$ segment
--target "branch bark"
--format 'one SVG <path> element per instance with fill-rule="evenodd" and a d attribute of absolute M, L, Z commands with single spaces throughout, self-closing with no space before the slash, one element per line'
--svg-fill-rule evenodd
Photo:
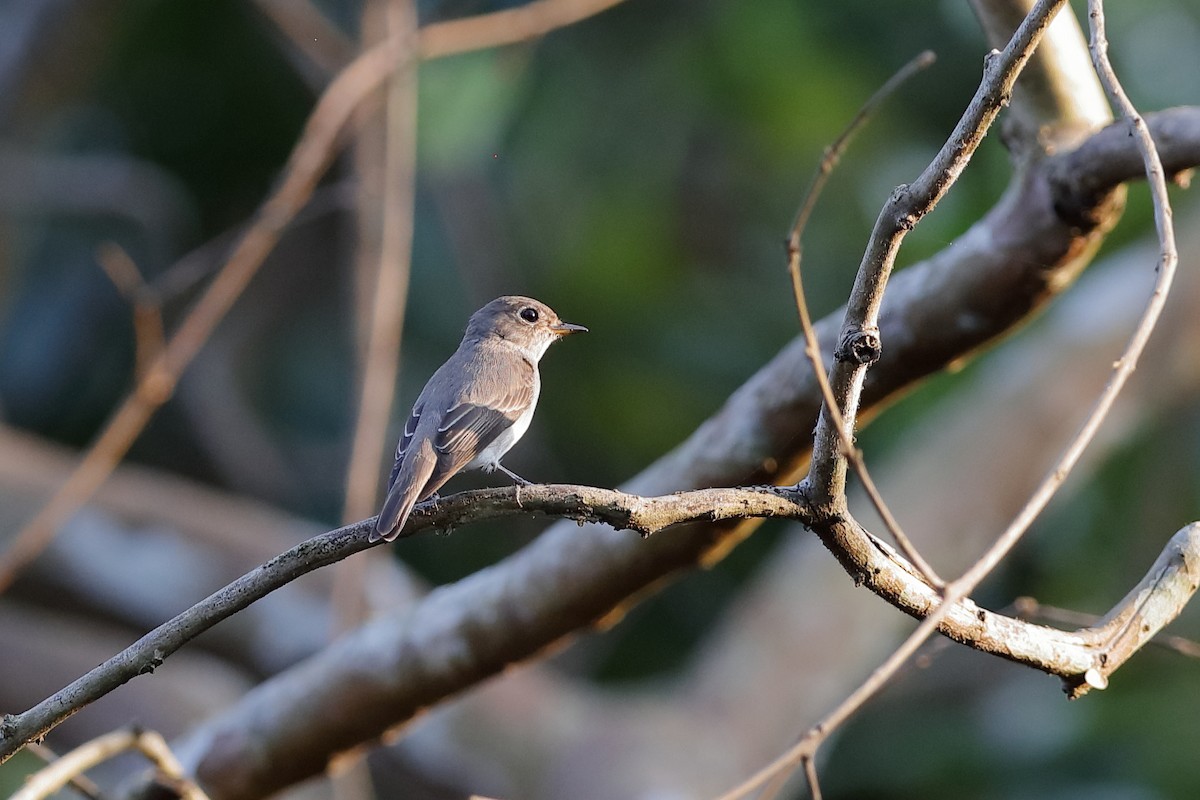
<path fill-rule="evenodd" d="M 752 529 L 754 522 L 695 526 L 641 543 L 593 526 L 582 532 L 561 525 L 512 560 L 435 593 L 401 628 L 391 619 L 394 649 L 437 662 L 443 655 L 452 669 L 440 674 L 421 673 L 424 684 L 390 685 L 389 705 L 417 710 L 562 640 L 565 635 L 620 608 L 640 591 L 672 574 L 714 558 Z M 865 406 L 876 404 L 1010 328 L 1068 284 L 1119 213 L 1120 197 L 1102 189 L 1094 192 L 1078 217 L 1063 218 L 1057 201 L 1064 178 L 1095 166 L 1049 158 L 1020 175 L 996 209 L 941 256 L 897 275 L 881 308 L 879 324 L 890 346 L 867 380 L 863 396 Z M 642 493 L 669 491 L 684 485 L 725 484 L 792 476 L 807 454 L 805 446 L 818 399 L 798 339 L 732 397 L 724 409 L 679 448 L 630 484 Z M 306 682 L 315 672 L 307 665 L 248 697 L 241 711 L 251 715 L 256 704 L 285 692 L 296 706 L 294 722 L 326 702 L 339 686 Z M 234 749 L 204 750 L 199 745 L 191 752 L 207 777 L 219 777 Z M 356 722 L 338 715 L 320 730 L 330 750 L 346 739 L 340 725 Z M 894 576 L 898 588 L 914 578 L 885 548 L 879 547 L 880 558 L 897 566 Z M 347 646 L 365 647 L 386 625 L 380 624 L 349 638 Z M 577 499 L 564 506 L 576 518 L 591 518 L 598 509 Z M 192 741 L 221 742 L 215 734 L 231 717 L 221 717 Z M 261 787 L 264 778 L 228 773 L 230 784 Z M 507 513 L 526 513 L 532 490 L 522 490 L 519 504 Z M 835 323 L 828 321 L 819 327 L 828 350 Z M 305 553 L 321 564 L 332 553 L 318 547 Z M 11 718 L 1 730 L 7 746 L 14 728 Z M 354 538 L 349 528 L 325 535 Z M 275 767 L 266 758 L 256 767 L 269 772 Z"/>
<path fill-rule="evenodd" d="M 755 519 L 685 526 L 642 543 L 602 527 L 560 523 L 515 557 L 435 592 L 413 612 L 383 619 L 342 641 L 340 674 L 321 656 L 251 692 L 243 703 L 199 729 L 178 747 L 185 762 L 220 797 L 248 797 L 283 783 L 286 765 L 323 763 L 343 741 L 361 741 L 367 729 L 382 730 L 510 665 L 564 644 L 566 636 L 592 625 L 612 623 L 645 590 L 680 572 L 715 560 L 756 526 Z M 1065 178 L 1053 156 L 1021 176 L 989 215 L 938 257 L 900 272 L 893 280 L 879 322 L 891 346 L 871 372 L 864 391 L 865 403 L 879 407 L 888 397 L 1006 331 L 1069 285 L 1120 212 L 1120 197 L 1108 192 L 1096 199 L 1087 228 L 1065 221 L 1054 212 L 1055 181 Z M 753 377 L 688 440 L 625 487 L 646 495 L 696 485 L 750 482 L 789 476 L 803 463 L 819 397 L 798 338 Z M 870 586 L 919 615 L 928 611 L 921 580 L 870 539 L 863 571 L 882 570 Z M 948 620 L 977 643 L 978 630 L 992 624 L 996 635 L 1015 642 L 1009 620 L 963 605 Z M 408 671 L 364 677 L 361 658 L 376 646 L 405 655 Z M 351 694 L 372 696 L 363 715 L 341 713 Z M 320 740 L 289 741 L 289 732 L 301 734 L 320 718 Z M 827 348 L 838 320 L 835 315 L 817 326 Z M 385 723 L 374 716 L 384 706 L 396 714 Z M 264 756 L 250 765 L 240 755 L 251 750 Z M 1082 656 L 1070 669 L 1085 669 Z"/>
<path fill-rule="evenodd" d="M 377 646 L 384 631 L 394 636 L 387 646 L 414 659 L 420 680 L 388 682 L 386 704 L 376 697 L 367 716 L 328 715 L 331 701 L 350 688 L 370 697 L 362 680 L 329 680 L 321 655 L 253 691 L 238 708 L 211 721 L 179 748 L 185 763 L 207 784 L 220 783 L 230 790 L 217 796 L 241 797 L 241 787 L 262 791 L 298 777 L 267 756 L 247 764 L 221 743 L 256 732 L 255 753 L 270 750 L 310 774 L 341 748 L 371 735 L 513 663 L 561 642 L 568 633 L 620 614 L 621 607 L 654 582 L 715 557 L 754 528 L 754 520 L 692 526 L 642 542 L 600 527 L 557 526 L 519 555 L 432 594 L 405 622 L 386 619 L 344 639 L 336 652 L 347 658 L 341 665 L 358 675 L 356 649 Z M 864 397 L 876 404 L 954 357 L 960 357 L 1016 322 L 1066 284 L 1104 228 L 1083 231 L 1054 216 L 1050 188 L 1052 158 L 1022 178 L 991 213 L 939 257 L 898 274 L 883 306 L 880 323 L 893 345 L 871 374 Z M 634 491 L 669 481 L 721 482 L 739 472 L 753 477 L 786 471 L 803 456 L 804 421 L 810 431 L 818 396 L 806 366 L 803 340 L 797 340 L 765 367 L 681 447 L 630 483 Z M 175 620 L 25 715 L 6 718 L 0 729 L 5 754 L 106 691 L 155 664 L 187 639 Z M 230 614 L 253 601 L 243 585 L 268 569 L 289 580 L 300 565 L 322 566 L 365 548 L 361 522 L 311 540 L 223 590 Z M 884 547 L 869 539 L 858 574 L 877 574 L 869 586 L 910 613 L 925 614 L 924 584 Z M 634 519 L 629 505 L 603 506 L 596 495 L 575 492 L 546 498 L 539 509 L 583 519 L 605 518 L 619 525 Z M 1015 642 L 1009 620 L 985 613 L 982 621 L 965 605 L 958 638 L 1000 653 L 1007 645 L 989 646 L 980 628 Z M 463 503 L 478 503 L 478 515 L 534 511 L 532 490 L 522 489 L 520 506 L 512 490 L 462 494 Z M 282 692 L 289 697 L 291 717 L 273 720 L 271 727 L 243 727 L 247 717 L 262 720 Z M 320 740 L 295 750 L 283 734 L 313 727 L 298 721 L 323 718 Z M 444 501 L 436 517 L 419 517 L 422 524 L 460 525 L 459 506 Z M 749 495 L 729 495 L 728 513 L 743 517 Z M 835 318 L 817 326 L 827 344 Z M 911 324 L 930 319 L 947 321 L 944 327 Z M 400 713 L 383 720 L 375 716 L 384 707 Z M 512 498 L 506 507 L 493 493 Z M 997 299 L 997 283 L 1008 295 Z M 1072 670 L 1083 661 L 1066 660 Z M 217 620 L 203 617 L 203 628 Z"/>
<path fill-rule="evenodd" d="M 241 753 L 252 746 L 258 763 L 271 763 L 271 770 L 213 774 L 199 768 L 195 773 L 216 797 L 261 797 L 314 773 L 335 754 L 380 735 L 461 684 L 470 685 L 483 677 L 476 659 L 465 658 L 455 638 L 442 636 L 443 621 L 463 613 L 452 589 L 432 593 L 426 615 L 398 627 L 392 618 L 382 618 L 338 642 L 291 671 L 254 689 L 242 703 L 178 747 L 185 766 L 200 752 Z M 1181 530 L 1144 580 L 1095 628 L 1068 633 L 982 610 L 967 598 L 949 610 L 938 630 L 954 640 L 1064 678 L 1075 695 L 1096 686 L 1182 609 L 1200 582 L 1200 523 Z M 816 517 L 798 492 L 773 487 L 701 490 L 648 498 L 584 486 L 545 485 L 466 492 L 420 507 L 406 533 L 444 531 L 485 519 L 533 513 L 596 521 L 648 535 L 691 521 L 783 517 L 810 524 Z M 254 570 L 162 626 L 29 711 L 0 719 L 0 758 L 5 759 L 80 708 L 135 677 L 153 671 L 186 642 L 270 592 L 301 575 L 370 547 L 366 538 L 371 519 L 316 536 Z M 940 604 L 942 598 L 888 546 L 858 528 L 858 548 L 850 541 L 846 549 L 857 558 L 851 565 L 867 586 L 913 616 L 924 617 Z M 473 630 L 473 644 L 514 660 L 529 641 L 514 632 L 538 635 L 518 618 L 509 617 Z M 316 717 L 325 722 L 319 727 L 307 723 Z"/>
<path fill-rule="evenodd" d="M 842 439 L 853 437 L 865 379 L 869 367 L 879 360 L 882 344 L 878 323 L 885 290 L 901 245 L 908 232 L 935 207 L 966 167 L 1003 105 L 1007 104 L 1020 73 L 1058 10 L 1065 4 L 1065 0 L 1040 0 L 1021 21 L 1002 52 L 993 51 L 986 56 L 984 74 L 976 93 L 955 128 L 932 161 L 911 185 L 898 186 L 881 209 L 860 265 L 849 300 L 828 378 L 844 429 L 839 432 L 828 410 L 821 413 L 814 436 L 812 467 L 806 482 L 814 501 L 835 515 L 844 511 L 847 460 L 839 445 Z"/>

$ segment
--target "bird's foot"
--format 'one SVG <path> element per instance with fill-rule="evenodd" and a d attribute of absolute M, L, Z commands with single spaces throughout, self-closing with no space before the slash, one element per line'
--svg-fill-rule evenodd
<path fill-rule="evenodd" d="M 509 477 L 520 487 L 525 487 L 533 485 L 533 483 L 523 478 L 499 463 L 495 466 Z"/>

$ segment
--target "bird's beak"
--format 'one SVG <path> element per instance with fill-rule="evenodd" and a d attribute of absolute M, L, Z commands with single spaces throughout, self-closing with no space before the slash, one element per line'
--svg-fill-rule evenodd
<path fill-rule="evenodd" d="M 578 332 L 588 332 L 588 328 L 580 325 L 560 321 L 556 324 L 550 326 L 550 330 L 559 336 L 564 336 Z"/>

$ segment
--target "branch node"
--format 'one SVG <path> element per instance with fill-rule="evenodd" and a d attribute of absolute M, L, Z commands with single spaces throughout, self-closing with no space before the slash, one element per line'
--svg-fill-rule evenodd
<path fill-rule="evenodd" d="M 834 355 L 838 361 L 847 362 L 860 366 L 870 366 L 880 359 L 882 351 L 882 343 L 879 329 L 873 326 L 869 327 L 860 327 L 856 325 L 847 328 L 840 340 Z"/>
<path fill-rule="evenodd" d="M 165 651 L 156 648 L 153 652 L 148 661 L 140 667 L 138 674 L 152 674 L 157 668 L 163 664 L 167 655 Z"/>

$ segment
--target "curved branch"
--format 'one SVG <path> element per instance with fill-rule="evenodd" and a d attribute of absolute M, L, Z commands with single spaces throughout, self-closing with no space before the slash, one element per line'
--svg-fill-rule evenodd
<path fill-rule="evenodd" d="M 473 611 L 450 601 L 440 613 L 399 626 L 385 618 L 323 651 L 297 669 L 254 690 L 260 701 L 246 704 L 251 712 L 268 708 L 280 727 L 271 738 L 272 746 L 293 754 L 294 769 L 314 771 L 333 753 L 382 734 L 396 722 L 420 710 L 422 697 L 411 689 L 432 675 L 454 676 L 462 670 L 475 674 L 477 667 L 462 661 L 456 648 L 437 647 L 444 624 Z M 1103 662 L 1109 675 L 1186 604 L 1200 576 L 1200 527 L 1199 523 L 1180 532 L 1146 578 L 1099 626 L 1072 634 L 985 611 L 967 599 L 955 605 L 939 628 L 949 638 L 1065 678 L 1073 687 L 1097 682 L 1089 670 Z M 707 489 L 656 497 L 641 497 L 614 490 L 574 485 L 540 485 L 466 492 L 420 505 L 405 533 L 444 532 L 488 519 L 533 514 L 596 522 L 649 535 L 689 522 L 782 517 L 813 524 L 815 516 L 800 493 L 774 487 Z M 371 547 L 366 536 L 373 518 L 318 535 L 263 564 L 151 632 L 120 653 L 28 711 L 0 719 L 0 764 L 27 742 L 40 737 L 76 711 L 137 676 L 152 672 L 189 640 L 295 578 Z M 913 616 L 925 616 L 938 605 L 939 597 L 903 559 L 848 518 L 839 523 L 854 529 L 862 546 L 845 548 L 857 559 L 847 567 L 870 588 Z M 292 695 L 296 681 L 335 688 L 321 696 L 305 692 L 329 720 L 350 719 L 354 724 L 313 727 L 280 721 L 281 716 L 313 714 L 309 704 L 262 702 L 262 696 L 280 692 Z M 272 770 L 269 785 L 255 787 L 254 796 L 304 776 Z M 346 680 L 346 669 L 375 676 L 377 681 Z M 221 736 L 263 728 L 239 722 Z M 403 644 L 415 636 L 431 646 L 407 647 Z M 504 637 L 510 626 L 499 626 L 491 635 Z M 295 758 L 295 753 L 314 750 L 312 758 Z M 444 599 L 454 592 L 435 592 Z"/>
<path fill-rule="evenodd" d="M 1092 688 L 1106 689 L 1108 677 L 1176 617 L 1200 585 L 1200 523 L 1192 523 L 1178 531 L 1170 540 L 1145 576 L 1099 623 L 1080 630 L 1080 634 L 1095 641 L 1100 656 L 1096 664 L 1082 676 L 1082 680 L 1067 681 L 1066 689 L 1069 697 L 1076 699 Z"/>
<path fill-rule="evenodd" d="M 428 59 L 535 38 L 608 9 L 624 0 L 536 0 L 520 8 L 503 10 L 429 25 L 412 34 L 392 36 L 361 54 L 342 70 L 319 99 L 290 155 L 277 190 L 264 203 L 213 281 L 145 372 L 106 423 L 68 479 L 0 553 L 0 593 L 45 549 L 62 523 L 92 497 L 123 458 L 155 413 L 173 394 L 178 380 L 245 288 L 286 229 L 307 202 L 338 151 L 338 143 L 348 119 L 389 75 L 415 58 Z"/>
<path fill-rule="evenodd" d="M 368 50 L 339 75 L 319 101 L 287 161 L 280 187 L 265 201 L 216 276 L 132 390 L 117 407 L 66 482 L 0 552 L 0 592 L 4 591 L 27 565 L 43 551 L 65 520 L 82 506 L 108 478 L 155 413 L 171 397 L 182 374 L 249 283 L 286 228 L 303 207 L 336 154 L 336 144 L 356 107 L 397 67 L 408 51 L 392 40 Z"/>
<path fill-rule="evenodd" d="M 317 535 L 268 561 L 139 639 L 136 643 L 24 713 L 0 718 L 0 764 L 27 742 L 40 737 L 75 712 L 141 674 L 152 673 L 169 656 L 204 631 L 302 575 L 337 562 L 372 546 L 367 538 L 373 518 Z M 527 487 L 471 491 L 420 505 L 406 528 L 405 536 L 431 531 L 445 532 L 476 522 L 510 516 L 535 514 L 604 523 L 618 529 L 630 529 L 645 536 L 687 522 L 776 516 L 803 519 L 806 515 L 798 499 L 769 487 L 758 489 L 709 489 L 661 497 L 644 498 L 613 490 L 580 486 L 542 485 Z"/>
<path fill-rule="evenodd" d="M 316 770 L 335 753 L 362 740 L 364 730 L 383 730 L 513 664 L 558 645 L 579 629 L 618 618 L 623 608 L 653 584 L 717 558 L 755 527 L 756 518 L 712 523 L 706 513 L 701 524 L 683 526 L 643 542 L 596 525 L 557 524 L 519 554 L 436 591 L 412 611 L 384 619 L 345 638 L 336 648 L 257 688 L 240 703 L 195 731 L 178 749 L 186 764 L 209 788 L 221 783 L 224 797 L 248 797 L 304 777 L 289 771 L 300 762 Z M 868 376 L 863 401 L 872 406 L 1008 330 L 1068 285 L 1115 219 L 1121 203 L 1110 194 L 1098 198 L 1089 227 L 1066 222 L 1054 213 L 1051 173 L 1062 175 L 1055 155 L 1022 175 L 997 207 L 942 254 L 894 276 L 879 323 L 891 346 Z M 804 339 L 797 339 L 765 366 L 688 440 L 624 487 L 644 495 L 674 491 L 682 486 L 756 482 L 792 475 L 806 456 L 820 395 L 804 354 Z M 927 586 L 885 547 L 865 536 L 853 575 L 863 577 L 871 589 L 916 617 L 927 613 Z M 1004 656 L 1015 645 L 1031 663 L 1043 658 L 1004 618 L 963 603 L 942 630 L 958 640 Z M 392 657 L 405 660 L 404 671 L 365 670 L 360 660 L 386 639 Z M 389 700 L 360 705 L 354 696 L 368 689 L 363 676 L 385 684 Z M 579 522 L 600 515 L 588 494 L 566 515 Z M 828 350 L 841 317 L 836 313 L 816 326 Z M 515 490 L 463 494 L 473 502 L 500 502 Z M 1091 666 L 1078 651 L 1058 662 L 1068 671 Z M 533 488 L 520 490 L 521 508 L 506 513 L 534 513 Z M 451 528 L 465 523 L 461 518 L 438 517 Z M 1097 165 L 1078 162 L 1073 167 L 1083 172 Z M 256 752 L 252 764 L 238 754 Z M 449 497 L 439 510 L 450 515 Z"/>
<path fill-rule="evenodd" d="M 847 461 L 839 446 L 842 438 L 853 437 L 867 369 L 879 359 L 881 346 L 879 321 L 884 295 L 900 246 L 908 232 L 935 207 L 964 170 L 1011 94 L 1017 79 L 1051 21 L 1066 0 L 1039 0 L 1020 24 L 1003 51 L 988 53 L 981 82 L 971 101 L 939 152 L 911 185 L 898 186 L 881 209 L 865 251 L 849 299 L 829 379 L 837 404 L 843 431 L 837 431 L 831 414 L 824 412 L 819 417 L 813 443 L 812 467 L 807 480 L 815 500 L 835 514 L 844 507 Z"/>
<path fill-rule="evenodd" d="M 1123 121 L 1108 125 L 1072 151 L 1054 159 L 1049 172 L 1053 188 L 1055 209 L 1067 220 L 1076 220 L 1082 225 L 1089 225 L 1089 216 L 1098 199 L 1123 182 L 1145 177 L 1143 157 L 1131 141 L 1128 123 Z M 1183 174 L 1200 164 L 1200 107 L 1179 107 L 1145 115 L 1144 119 L 1150 131 L 1167 176 L 1182 179 Z"/>
<path fill-rule="evenodd" d="M 655 582 L 712 558 L 747 532 L 754 523 L 700 525 L 642 542 L 601 529 L 558 526 L 516 557 L 433 594 L 393 636 L 396 653 L 454 657 L 447 673 L 422 675 L 424 682 L 392 687 L 399 694 L 391 705 L 370 714 L 407 709 L 409 714 L 556 643 L 567 634 L 610 613 Z M 1118 214 L 1119 200 L 1106 192 L 1091 199 L 1087 226 L 1056 214 L 1053 189 L 1064 177 L 1100 168 L 1087 160 L 1070 166 L 1055 156 L 1020 176 L 998 207 L 940 256 L 895 275 L 879 321 L 890 348 L 869 375 L 863 403 L 873 405 L 1001 334 L 1067 285 Z M 641 493 L 665 492 L 686 485 L 739 483 L 791 475 L 805 457 L 818 397 L 803 354 L 804 343 L 797 339 L 768 364 L 687 442 L 631 483 Z M 366 547 L 360 522 L 299 546 L 327 564 Z M 317 766 L 345 741 L 340 712 L 319 728 L 327 749 L 307 751 Z M 295 710 L 298 717 L 325 703 L 340 687 L 302 682 L 313 670 L 307 666 L 287 676 L 311 692 L 311 704 Z M 897 597 L 922 584 L 880 545 L 870 544 L 882 562 L 897 565 L 892 577 Z M 241 712 L 254 714 L 255 704 L 285 684 L 281 680 L 248 697 Z M 0 724 L 5 749 L 14 741 L 22 715 Z M 222 766 L 199 746 L 192 750 L 192 765 L 204 760 L 206 772 Z M 523 489 L 513 514 L 532 512 L 533 489 Z M 828 350 L 839 320 L 832 317 L 818 327 Z M 379 635 L 380 625 L 348 638 L 346 647 Z M 76 705 L 56 705 L 60 716 L 77 710 L 83 688 L 73 684 Z M 271 567 L 296 567 L 284 554 L 250 575 Z M 577 518 L 592 519 L 597 506 L 576 505 Z M 223 716 L 196 737 L 205 738 L 225 724 Z M 337 555 L 329 537 L 355 548 Z M 267 772 L 278 768 L 266 756 L 259 763 Z M 254 599 L 230 595 L 229 600 L 247 605 Z M 156 654 L 152 646 L 144 666 L 154 666 Z M 474 502 L 488 493 L 471 493 Z M 387 725 L 404 720 L 393 715 Z"/>

